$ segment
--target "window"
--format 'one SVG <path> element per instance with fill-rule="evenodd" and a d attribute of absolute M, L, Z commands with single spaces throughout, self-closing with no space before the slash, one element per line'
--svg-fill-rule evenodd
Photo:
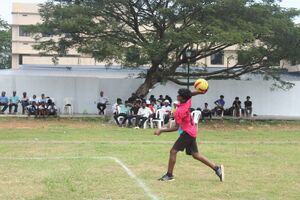
<path fill-rule="evenodd" d="M 24 37 L 30 37 L 31 36 L 30 32 L 28 32 L 27 28 L 28 30 L 27 26 L 20 26 L 19 29 L 19 36 Z"/>
<path fill-rule="evenodd" d="M 224 52 L 222 51 L 223 52 L 219 52 L 217 53 L 212 55 L 211 58 L 211 64 L 214 65 L 224 65 Z"/>
<path fill-rule="evenodd" d="M 19 55 L 19 65 L 22 65 L 23 63 L 23 55 Z"/>

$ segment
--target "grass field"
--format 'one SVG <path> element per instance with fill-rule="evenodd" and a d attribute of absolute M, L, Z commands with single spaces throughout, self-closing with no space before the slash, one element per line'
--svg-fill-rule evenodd
<path fill-rule="evenodd" d="M 226 172 L 226 182 L 221 183 L 210 169 L 182 153 L 178 155 L 177 164 L 175 168 L 176 181 L 167 183 L 156 181 L 166 170 L 169 150 L 178 135 L 174 133 L 165 134 L 159 137 L 152 135 L 153 130 L 137 130 L 122 128 L 118 128 L 95 119 L 91 120 L 69 119 L 59 120 L 53 119 L 47 120 L 0 118 L 0 200 L 86 200 L 127 199 L 125 200 L 146 199 L 184 200 L 234 200 L 249 199 L 253 200 L 300 199 L 300 122 L 227 122 L 222 123 L 218 121 L 200 125 L 198 142 L 200 151 L 214 162 L 224 164 Z M 109 157 L 119 159 L 136 177 L 129 176 L 124 166 Z"/>

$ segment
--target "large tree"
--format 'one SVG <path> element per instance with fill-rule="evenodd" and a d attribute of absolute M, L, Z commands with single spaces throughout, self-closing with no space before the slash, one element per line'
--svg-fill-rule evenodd
<path fill-rule="evenodd" d="M 0 69 L 4 69 L 11 68 L 11 29 L 7 22 L 3 21 L 5 20 L 0 19 Z"/>
<path fill-rule="evenodd" d="M 298 61 L 300 52 L 300 28 L 294 24 L 293 18 L 299 14 L 298 10 L 281 8 L 276 0 L 141 0 L 49 0 L 41 6 L 40 12 L 43 22 L 33 28 L 34 32 L 60 36 L 44 40 L 34 48 L 44 52 L 61 56 L 66 55 L 69 48 L 75 48 L 78 52 L 88 54 L 100 61 L 115 61 L 129 67 L 145 65 L 150 67 L 144 76 L 145 80 L 136 93 L 145 95 L 157 83 L 163 81 L 172 81 L 178 84 L 188 84 L 182 79 L 188 75 L 184 70 L 178 70 L 183 66 L 192 61 L 197 66 L 197 61 L 222 51 L 230 46 L 238 49 L 238 63 L 232 67 L 213 71 L 207 70 L 204 66 L 193 68 L 191 76 L 209 79 L 225 79 L 236 78 L 247 73 L 258 72 L 272 77 L 280 81 L 276 73 L 279 69 L 274 67 L 282 59 Z M 188 59 L 184 56 L 187 49 L 192 49 L 192 56 Z"/>

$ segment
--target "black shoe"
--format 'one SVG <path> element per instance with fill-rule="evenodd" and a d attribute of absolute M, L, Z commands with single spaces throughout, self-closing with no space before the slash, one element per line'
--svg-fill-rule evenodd
<path fill-rule="evenodd" d="M 174 181 L 175 180 L 174 176 L 168 176 L 167 174 L 158 179 L 160 181 Z"/>
<path fill-rule="evenodd" d="M 225 178 L 224 166 L 222 165 L 218 166 L 217 167 L 215 170 L 216 175 L 219 177 L 221 182 L 224 182 Z"/>

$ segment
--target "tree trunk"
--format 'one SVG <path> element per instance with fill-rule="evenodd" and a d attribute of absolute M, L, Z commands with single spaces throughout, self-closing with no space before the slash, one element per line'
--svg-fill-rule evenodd
<path fill-rule="evenodd" d="M 159 72 L 158 64 L 156 65 L 152 65 L 152 67 L 148 70 L 144 83 L 136 90 L 136 94 L 139 96 L 146 96 L 149 92 L 150 89 L 153 88 L 154 85 L 159 82 L 160 77 Z"/>

